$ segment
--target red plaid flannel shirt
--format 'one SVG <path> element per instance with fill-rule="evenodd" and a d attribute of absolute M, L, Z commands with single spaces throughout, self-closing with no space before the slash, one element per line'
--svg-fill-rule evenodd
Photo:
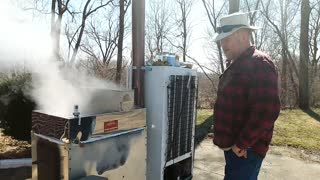
<path fill-rule="evenodd" d="M 280 105 L 278 83 L 278 76 L 276 68 L 269 56 L 258 50 L 256 50 L 254 46 L 249 48 L 226 69 L 224 73 L 221 75 L 218 87 L 217 98 L 214 108 L 214 143 L 221 148 L 227 148 L 236 145 L 242 149 L 252 148 L 258 154 L 262 157 L 265 157 L 271 141 L 273 133 L 274 123 L 278 116 L 280 111 Z"/>

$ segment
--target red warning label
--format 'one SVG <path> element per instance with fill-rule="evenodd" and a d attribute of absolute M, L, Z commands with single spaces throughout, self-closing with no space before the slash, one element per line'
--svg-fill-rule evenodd
<path fill-rule="evenodd" d="M 104 122 L 104 132 L 111 132 L 117 130 L 118 130 L 118 120 L 114 120 L 110 121 Z"/>

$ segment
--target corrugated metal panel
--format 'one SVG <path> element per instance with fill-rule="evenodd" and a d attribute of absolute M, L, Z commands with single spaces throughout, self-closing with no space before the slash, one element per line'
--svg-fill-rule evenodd
<path fill-rule="evenodd" d="M 166 158 L 167 162 L 178 157 L 183 155 L 191 151 L 192 135 L 192 129 L 194 125 L 194 104 L 196 100 L 196 76 L 191 76 L 171 75 L 170 78 L 170 83 L 168 87 L 168 131 L 167 150 L 167 154 Z"/>

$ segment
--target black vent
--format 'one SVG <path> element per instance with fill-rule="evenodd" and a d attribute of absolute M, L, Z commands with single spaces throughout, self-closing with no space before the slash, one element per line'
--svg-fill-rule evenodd
<path fill-rule="evenodd" d="M 187 153 L 191 151 L 192 136 L 192 132 L 194 124 L 194 115 L 197 87 L 196 76 L 191 76 L 171 75 L 170 78 L 170 83 L 168 87 L 168 132 L 167 147 L 166 156 L 167 162 Z"/>

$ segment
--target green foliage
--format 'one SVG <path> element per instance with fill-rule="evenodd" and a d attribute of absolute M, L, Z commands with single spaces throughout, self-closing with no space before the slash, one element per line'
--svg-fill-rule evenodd
<path fill-rule="evenodd" d="M 1 123 L 0 124 L 3 129 L 5 134 L 10 135 L 17 139 L 26 140 L 30 140 L 31 120 L 31 115 L 32 111 L 35 107 L 35 103 L 32 101 L 27 92 L 30 92 L 31 88 L 31 74 L 27 73 L 20 73 L 22 74 L 2 75 L 0 78 L 0 119 Z"/>

